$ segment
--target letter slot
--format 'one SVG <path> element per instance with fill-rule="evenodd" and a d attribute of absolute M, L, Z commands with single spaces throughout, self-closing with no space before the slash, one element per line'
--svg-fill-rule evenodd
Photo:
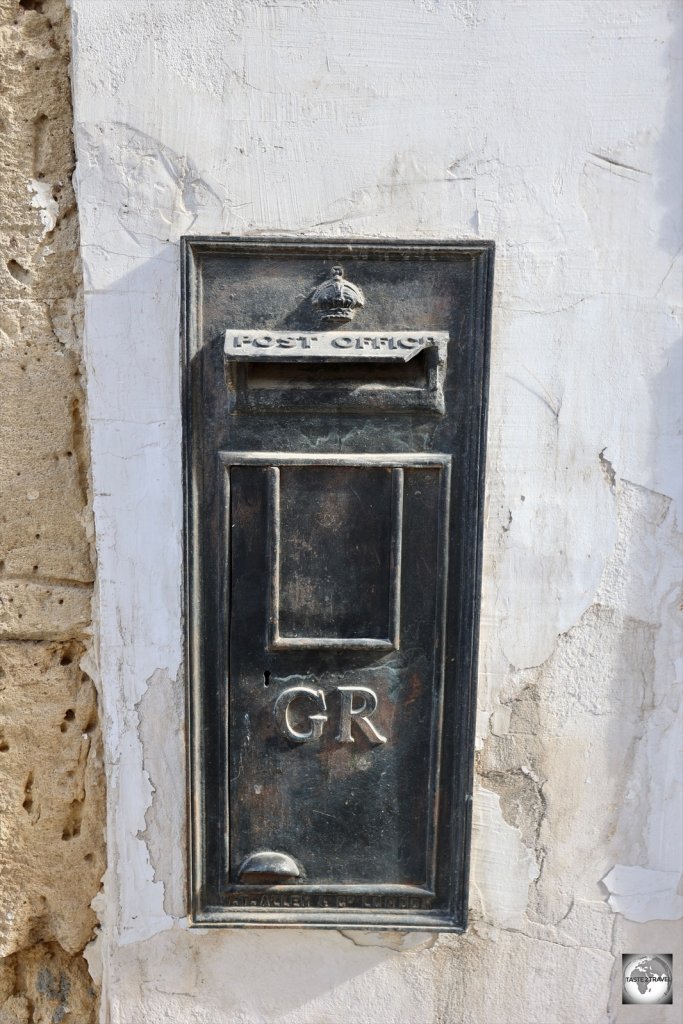
<path fill-rule="evenodd" d="M 186 600 L 191 812 L 191 916 L 196 924 L 460 930 L 466 925 L 489 330 L 493 243 L 395 243 L 205 238 L 183 239 L 184 419 L 186 517 Z"/>

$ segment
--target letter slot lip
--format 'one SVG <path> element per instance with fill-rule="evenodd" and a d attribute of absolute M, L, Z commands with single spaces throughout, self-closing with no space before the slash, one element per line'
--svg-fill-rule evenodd
<path fill-rule="evenodd" d="M 291 412 L 313 410 L 326 414 L 341 409 L 367 412 L 424 410 L 443 415 L 445 411 L 444 383 L 447 370 L 449 332 L 441 330 L 391 331 L 324 331 L 304 333 L 227 328 L 223 334 L 224 377 L 232 413 L 247 412 L 255 413 L 278 409 Z"/>
<path fill-rule="evenodd" d="M 488 242 L 267 238 L 182 238 L 183 396 L 189 782 L 189 916 L 191 925 L 217 927 L 296 927 L 463 931 L 467 914 L 488 368 L 494 246 Z"/>
<path fill-rule="evenodd" d="M 323 363 L 327 362 L 356 363 L 408 362 L 427 349 L 436 349 L 441 364 L 445 366 L 449 336 L 448 331 L 424 331 L 362 332 L 358 331 L 306 333 L 229 329 L 225 329 L 224 356 L 227 362 L 288 362 Z"/>

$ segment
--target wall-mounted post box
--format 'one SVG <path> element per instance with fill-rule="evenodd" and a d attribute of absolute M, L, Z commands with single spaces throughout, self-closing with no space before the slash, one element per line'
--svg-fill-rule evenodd
<path fill-rule="evenodd" d="M 191 766 L 191 892 L 193 920 L 203 924 L 462 930 L 466 922 L 489 327 L 493 261 L 493 243 L 349 242 L 195 237 L 183 239 L 184 385 L 186 493 L 187 629 Z"/>

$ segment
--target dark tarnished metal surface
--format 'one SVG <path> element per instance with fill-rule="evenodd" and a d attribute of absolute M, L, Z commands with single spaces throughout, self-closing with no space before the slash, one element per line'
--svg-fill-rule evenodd
<path fill-rule="evenodd" d="M 489 326 L 493 243 L 403 243 L 186 238 L 183 242 L 184 380 L 186 495 L 187 625 L 191 766 L 191 904 L 195 923 L 214 924 L 462 930 L 466 921 Z"/>

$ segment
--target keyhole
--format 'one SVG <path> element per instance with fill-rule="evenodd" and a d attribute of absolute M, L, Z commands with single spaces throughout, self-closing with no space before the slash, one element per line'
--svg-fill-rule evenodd
<path fill-rule="evenodd" d="M 264 673 L 264 686 L 268 687 L 270 682 L 270 677 L 271 673 L 269 670 L 265 670 Z"/>

